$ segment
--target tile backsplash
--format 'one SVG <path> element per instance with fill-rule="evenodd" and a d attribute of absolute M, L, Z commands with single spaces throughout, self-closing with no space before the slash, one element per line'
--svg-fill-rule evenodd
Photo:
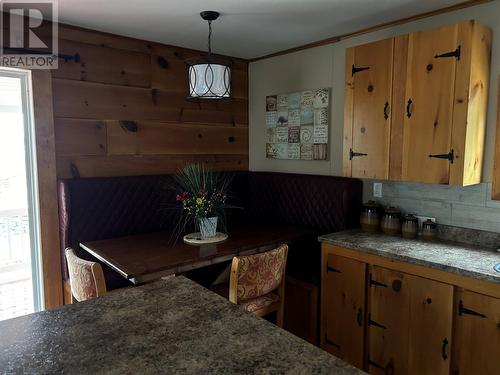
<path fill-rule="evenodd" d="M 491 201 L 491 183 L 486 183 L 465 187 L 457 187 L 451 186 L 401 182 L 370 180 L 363 180 L 363 195 L 364 201 L 372 199 L 384 205 L 396 206 L 406 213 L 413 213 L 424 216 L 435 217 L 438 223 L 500 233 L 500 201 Z M 382 198 L 373 198 L 373 182 L 382 182 Z"/>

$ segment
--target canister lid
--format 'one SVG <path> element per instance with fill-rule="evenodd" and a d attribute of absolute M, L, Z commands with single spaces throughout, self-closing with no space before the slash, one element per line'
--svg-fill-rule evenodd
<path fill-rule="evenodd" d="M 424 228 L 431 229 L 435 229 L 437 224 L 430 219 L 429 219 L 422 223 L 422 227 Z"/>
<path fill-rule="evenodd" d="M 398 208 L 391 206 L 387 208 L 386 208 L 385 212 L 388 214 L 401 214 L 401 212 Z"/>
<path fill-rule="evenodd" d="M 418 221 L 417 216 L 416 218 L 415 214 L 408 213 L 403 216 L 403 220 L 405 221 L 416 222 Z"/>
<path fill-rule="evenodd" d="M 363 205 L 364 207 L 369 208 L 378 208 L 380 207 L 378 203 L 373 200 L 370 200 L 366 202 Z"/>

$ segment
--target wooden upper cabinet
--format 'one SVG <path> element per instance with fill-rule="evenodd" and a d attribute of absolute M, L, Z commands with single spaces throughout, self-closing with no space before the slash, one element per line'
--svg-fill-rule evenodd
<path fill-rule="evenodd" d="M 323 261 L 323 277 L 322 312 L 321 347 L 325 350 L 363 370 L 364 360 L 365 309 L 366 271 L 366 264 L 361 262 L 329 253 Z"/>
<path fill-rule="evenodd" d="M 344 143 L 344 175 L 349 176 L 465 186 L 481 182 L 485 133 L 491 41 L 491 30 L 474 21 L 423 31 L 348 49 L 346 57 L 346 67 Z M 353 68 L 370 67 L 352 75 Z M 351 151 L 368 155 L 352 157 Z"/>
<path fill-rule="evenodd" d="M 391 121 L 392 75 L 394 39 L 388 39 L 355 47 L 347 50 L 346 73 L 346 87 L 345 130 L 347 142 L 344 148 L 346 174 L 353 177 L 387 179 L 389 174 L 389 152 Z"/>
<path fill-rule="evenodd" d="M 474 375 L 478 374 L 487 375 L 499 374 L 499 366 L 498 362 L 500 353 L 500 299 L 495 298 L 468 291 L 460 291 L 455 299 L 455 331 L 452 374 L 467 375 Z"/>
<path fill-rule="evenodd" d="M 438 155 L 447 155 L 451 150 L 451 139 L 453 116 L 455 77 L 457 57 L 436 57 L 451 52 L 458 51 L 458 25 L 415 33 L 409 36 L 406 89 L 406 112 L 403 135 L 403 179 L 424 182 L 445 184 L 449 183 L 449 170 L 451 164 L 449 160 L 437 158 Z M 431 155 L 437 156 L 431 159 Z"/>
<path fill-rule="evenodd" d="M 407 75 L 406 84 L 406 113 L 403 132 L 402 173 L 402 180 L 455 185 L 469 185 L 481 182 L 486 109 L 489 75 L 489 61 L 491 37 L 489 30 L 473 21 L 410 34 L 408 41 Z"/>

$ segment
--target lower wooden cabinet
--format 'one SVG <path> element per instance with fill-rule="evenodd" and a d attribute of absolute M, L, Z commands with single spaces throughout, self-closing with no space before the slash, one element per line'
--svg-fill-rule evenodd
<path fill-rule="evenodd" d="M 453 352 L 453 369 L 452 374 L 461 375 L 496 374 L 500 374 L 500 299 L 494 298 L 473 292 L 460 290 L 457 293 L 455 300 L 455 332 Z"/>
<path fill-rule="evenodd" d="M 328 254 L 324 262 L 323 273 L 323 299 L 325 311 L 329 311 L 324 316 L 324 329 L 321 336 L 321 346 L 327 351 L 359 368 L 363 368 L 364 363 L 365 307 L 365 296 L 366 284 L 365 280 L 366 270 L 366 264 L 358 261 L 331 254 Z"/>
<path fill-rule="evenodd" d="M 379 267 L 373 266 L 370 278 L 370 309 L 368 325 L 369 329 L 369 353 L 368 370 L 374 374 L 449 374 L 450 368 L 450 359 L 449 348 L 451 344 L 452 330 L 453 286 L 435 281 Z"/>
<path fill-rule="evenodd" d="M 408 365 L 408 374 L 449 374 L 450 370 L 453 322 L 453 304 L 454 286 L 420 277 L 407 275 L 410 287 L 409 326 Z"/>
<path fill-rule="evenodd" d="M 368 315 L 369 343 L 369 349 L 368 370 L 374 374 L 399 373 L 407 373 L 408 367 L 408 343 L 410 292 L 407 278 L 402 273 L 378 267 L 372 267 L 370 274 L 369 287 L 369 311 Z"/>
<path fill-rule="evenodd" d="M 500 374 L 500 287 L 494 284 L 449 274 L 443 271 L 417 266 L 330 245 L 324 245 L 322 260 L 321 323 L 320 337 L 321 347 L 342 359 L 372 374 L 419 374 L 487 375 Z M 492 296 L 466 290 L 465 287 L 483 292 L 491 292 Z"/>

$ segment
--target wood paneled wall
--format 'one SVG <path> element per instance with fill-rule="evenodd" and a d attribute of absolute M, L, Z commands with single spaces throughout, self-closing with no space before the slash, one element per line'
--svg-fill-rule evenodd
<path fill-rule="evenodd" d="M 52 70 L 52 78 L 57 169 L 57 178 L 156 174 L 173 173 L 186 164 L 192 162 L 203 162 L 219 170 L 248 170 L 248 88 L 247 61 L 233 58 L 232 79 L 233 100 L 226 102 L 197 102 L 187 101 L 187 71 L 184 59 L 201 54 L 199 51 L 164 45 L 68 26 L 59 25 L 59 52 L 72 55 L 79 54 L 81 62 L 59 60 L 59 70 Z"/>

